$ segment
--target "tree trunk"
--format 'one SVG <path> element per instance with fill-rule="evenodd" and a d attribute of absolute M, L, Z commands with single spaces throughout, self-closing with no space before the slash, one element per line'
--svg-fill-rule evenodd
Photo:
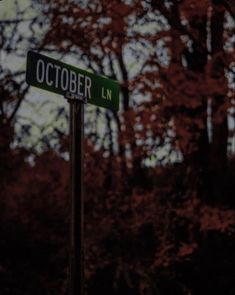
<path fill-rule="evenodd" d="M 212 139 L 210 157 L 211 192 L 213 202 L 220 203 L 226 202 L 224 192 L 224 185 L 226 182 L 227 160 L 228 127 L 227 116 L 227 109 L 226 104 L 227 92 L 226 88 L 227 82 L 225 75 L 224 50 L 223 48 L 224 44 L 223 36 L 224 28 L 224 21 L 225 11 L 224 6 L 219 3 L 221 1 L 213 0 L 213 8 L 211 22 L 211 42 L 212 68 L 211 77 L 214 79 L 218 79 L 218 83 L 224 88 L 224 92 L 220 95 L 215 95 L 212 98 L 211 110 L 212 114 Z"/>
<path fill-rule="evenodd" d="M 212 126 L 213 134 L 212 138 L 211 155 L 211 163 L 213 167 L 217 169 L 221 169 L 225 168 L 227 160 L 227 143 L 228 137 L 227 114 L 227 109 L 225 106 L 227 93 L 224 93 L 224 95 L 215 95 L 212 100 Z M 214 79 L 218 78 L 220 82 L 226 84 L 226 78 L 224 75 L 224 64 L 223 57 L 224 53 L 223 49 L 224 15 L 225 11 L 223 6 L 216 3 L 219 1 L 214 1 L 212 17 L 211 22 L 211 48 L 213 63 L 212 72 L 211 74 Z M 224 81 L 220 80 L 224 77 Z"/>
<path fill-rule="evenodd" d="M 207 168 L 208 164 L 209 144 L 207 126 L 207 97 L 201 97 L 200 106 L 191 109 L 187 109 L 188 115 L 192 119 L 191 133 L 195 135 L 195 149 L 190 155 L 186 155 L 185 158 L 186 161 L 198 174 L 200 182 L 203 182 L 204 178 Z M 196 42 L 195 40 L 192 45 L 192 51 L 188 50 L 185 53 L 185 57 L 187 62 L 187 66 L 189 70 L 194 72 L 199 75 L 203 76 L 207 62 L 207 14 L 200 17 L 198 16 L 190 20 L 190 26 L 198 37 Z M 198 126 L 196 123 L 197 119 L 202 121 L 202 125 Z M 197 85 L 194 86 L 197 88 Z"/>

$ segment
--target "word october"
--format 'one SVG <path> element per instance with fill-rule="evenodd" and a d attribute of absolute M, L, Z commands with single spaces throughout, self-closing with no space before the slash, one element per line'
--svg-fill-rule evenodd
<path fill-rule="evenodd" d="M 51 62 L 45 63 L 42 59 L 38 59 L 36 69 L 36 79 L 38 83 L 46 83 L 47 86 L 52 86 L 56 88 L 60 88 L 64 91 L 77 94 L 77 95 L 85 97 L 89 99 L 91 98 L 91 92 L 92 82 L 91 78 L 80 73 L 76 73 L 76 72 L 70 69 L 64 68 L 58 65 L 52 64 Z"/>

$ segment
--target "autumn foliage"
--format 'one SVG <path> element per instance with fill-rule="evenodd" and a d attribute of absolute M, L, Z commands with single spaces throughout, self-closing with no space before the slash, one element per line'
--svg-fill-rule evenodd
<path fill-rule="evenodd" d="M 119 81 L 121 85 L 120 113 L 88 106 L 86 114 L 85 163 L 85 228 L 86 242 L 85 257 L 86 294 L 148 294 L 179 295 L 234 294 L 235 197 L 234 122 L 234 8 L 230 1 L 183 1 L 139 1 L 98 0 L 92 1 L 44 0 L 38 6 L 38 14 L 32 21 L 30 32 L 34 32 L 33 26 L 40 26 L 44 34 L 35 40 L 23 35 L 17 42 L 29 42 L 28 46 L 45 54 L 57 54 L 70 57 L 74 62 L 82 62 L 85 67 L 97 73 Z M 22 73 L 0 67 L 0 193 L 0 293 L 4 295 L 11 294 L 68 294 L 69 185 L 70 181 L 69 162 L 65 156 L 69 150 L 68 134 L 54 127 L 51 134 L 58 141 L 55 147 L 45 136 L 41 140 L 44 144 L 39 153 L 36 147 L 22 144 L 24 138 L 33 136 L 30 127 L 15 128 L 20 120 L 17 115 L 28 92 Z M 14 26 L 15 35 L 20 24 L 0 22 L 2 38 L 0 45 L 6 56 L 12 54 L 7 42 L 10 29 Z M 60 109 L 57 114 L 67 119 L 68 115 Z"/>

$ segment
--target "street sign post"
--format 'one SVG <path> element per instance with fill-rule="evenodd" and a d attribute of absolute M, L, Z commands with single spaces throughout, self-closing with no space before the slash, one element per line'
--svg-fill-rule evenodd
<path fill-rule="evenodd" d="M 83 173 L 84 167 L 83 163 L 84 153 L 83 148 L 84 126 L 84 104 L 88 103 L 116 111 L 119 109 L 119 86 L 117 82 L 91 73 L 29 50 L 27 57 L 26 82 L 30 85 L 62 95 L 67 99 L 70 104 L 70 156 L 71 176 L 70 227 L 70 295 L 84 295 L 84 214 L 83 179 Z"/>

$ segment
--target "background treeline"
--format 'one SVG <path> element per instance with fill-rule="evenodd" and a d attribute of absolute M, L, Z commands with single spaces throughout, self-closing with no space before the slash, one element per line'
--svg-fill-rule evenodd
<path fill-rule="evenodd" d="M 69 213 L 69 184 L 70 180 L 68 157 L 69 144 L 68 131 L 68 111 L 65 105 L 58 103 L 50 107 L 51 124 L 41 123 L 34 120 L 38 113 L 37 103 L 42 99 L 44 104 L 51 105 L 48 96 L 41 91 L 37 101 L 25 81 L 25 66 L 26 52 L 30 49 L 59 58 L 119 81 L 121 85 L 121 109 L 119 113 L 90 106 L 86 110 L 85 168 L 86 272 L 86 294 L 129 294 L 178 295 L 235 294 L 235 252 L 235 184 L 235 146 L 234 87 L 235 53 L 234 48 L 235 14 L 233 1 L 159 0 L 143 1 L 139 0 L 49 1 L 16 1 L 10 14 L 6 7 L 6 13 L 1 12 L 0 29 L 0 280 L 0 295 L 68 294 L 68 235 Z M 34 112 L 24 111 L 29 104 L 34 106 Z"/>

